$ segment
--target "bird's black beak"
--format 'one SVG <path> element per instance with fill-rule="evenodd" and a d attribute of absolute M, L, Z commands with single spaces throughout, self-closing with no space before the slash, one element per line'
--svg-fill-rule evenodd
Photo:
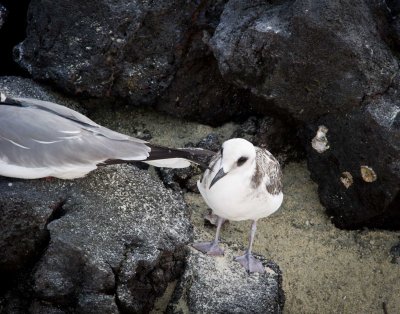
<path fill-rule="evenodd" d="M 224 177 L 227 173 L 224 172 L 223 168 L 220 168 L 220 169 L 211 182 L 210 186 L 209 187 L 210 190 L 212 186 L 219 180 Z"/>

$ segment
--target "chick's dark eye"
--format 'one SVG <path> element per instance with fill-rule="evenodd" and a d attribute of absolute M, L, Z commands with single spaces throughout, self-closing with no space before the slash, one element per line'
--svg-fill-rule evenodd
<path fill-rule="evenodd" d="M 240 166 L 244 164 L 247 160 L 249 158 L 245 157 L 240 157 L 237 162 L 237 165 Z"/>

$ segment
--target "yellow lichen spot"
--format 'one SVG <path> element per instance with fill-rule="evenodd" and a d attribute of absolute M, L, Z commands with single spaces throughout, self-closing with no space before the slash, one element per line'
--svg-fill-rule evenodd
<path fill-rule="evenodd" d="M 360 167 L 361 173 L 361 175 L 364 181 L 369 183 L 373 182 L 377 180 L 377 176 L 375 172 L 371 167 L 363 165 L 363 166 Z"/>
<path fill-rule="evenodd" d="M 350 172 L 345 171 L 345 172 L 342 173 L 340 179 L 344 186 L 348 189 L 353 183 L 353 178 Z"/>

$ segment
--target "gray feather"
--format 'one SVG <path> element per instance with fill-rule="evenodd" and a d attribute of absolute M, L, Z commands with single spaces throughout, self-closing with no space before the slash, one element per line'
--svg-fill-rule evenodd
<path fill-rule="evenodd" d="M 28 167 L 61 166 L 67 164 L 99 163 L 109 159 L 134 160 L 143 160 L 147 158 L 150 148 L 142 141 L 110 130 L 100 126 L 84 116 L 70 109 L 50 103 L 52 109 L 56 110 L 58 115 L 46 110 L 41 110 L 33 106 L 21 107 L 2 105 L 0 109 L 0 159 L 5 160 L 9 163 Z M 74 119 L 69 119 L 70 115 Z"/>

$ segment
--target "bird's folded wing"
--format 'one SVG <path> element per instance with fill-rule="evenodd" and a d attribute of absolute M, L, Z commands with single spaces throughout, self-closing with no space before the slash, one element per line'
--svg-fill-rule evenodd
<path fill-rule="evenodd" d="M 140 143 L 147 143 L 145 141 L 122 134 L 101 126 L 82 114 L 78 112 L 66 107 L 52 102 L 29 98 L 21 98 L 18 97 L 14 98 L 6 98 L 12 101 L 16 104 L 20 104 L 23 107 L 29 107 L 38 109 L 43 111 L 47 111 L 54 114 L 64 118 L 75 122 L 81 125 L 82 128 L 87 128 L 93 132 L 97 132 L 102 135 L 111 139 L 116 140 L 127 140 L 134 141 Z"/>
<path fill-rule="evenodd" d="M 143 160 L 148 157 L 150 148 L 143 142 L 127 136 L 126 140 L 121 139 L 115 140 L 104 135 L 104 130 L 112 131 L 102 127 L 97 127 L 93 129 L 86 127 L 82 127 L 81 123 L 59 116 L 47 111 L 38 110 L 32 107 L 1 106 L 0 111 L 0 159 L 11 164 L 20 164 L 26 167 L 57 166 L 68 164 L 97 164 L 109 159 L 134 160 Z"/>

